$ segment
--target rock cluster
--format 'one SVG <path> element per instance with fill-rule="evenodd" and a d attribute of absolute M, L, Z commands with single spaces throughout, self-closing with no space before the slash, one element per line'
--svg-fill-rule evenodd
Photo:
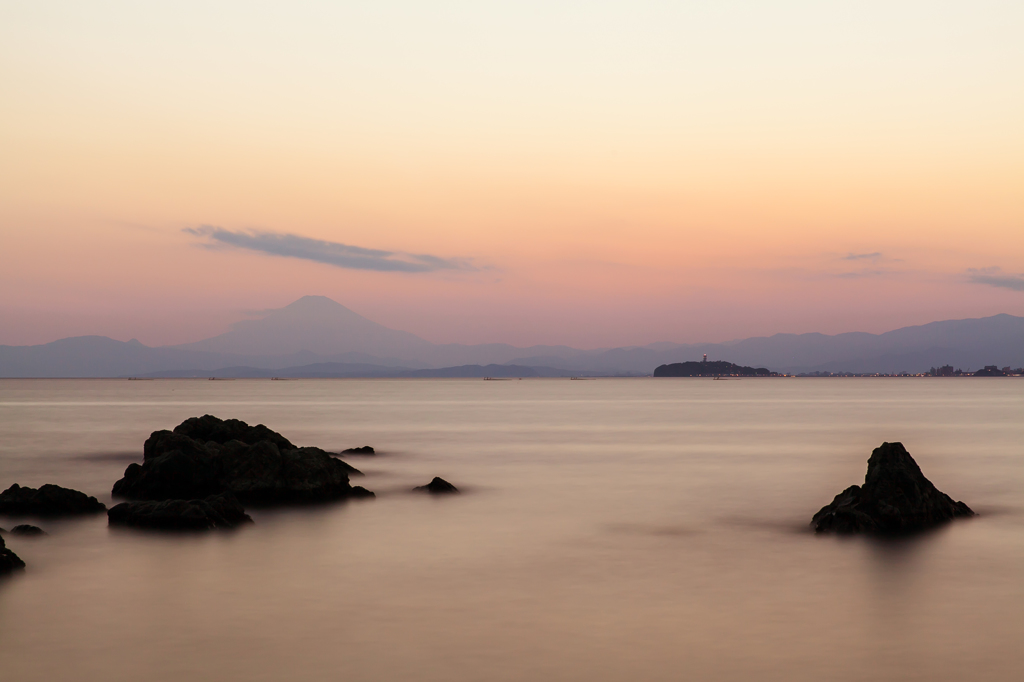
<path fill-rule="evenodd" d="M 295 446 L 284 437 L 262 425 L 252 426 L 238 420 L 223 420 L 208 415 L 187 420 L 171 431 L 155 431 L 145 443 L 143 464 L 129 464 L 122 479 L 115 483 L 112 491 L 115 496 L 138 500 L 199 500 L 229 492 L 244 504 L 273 504 L 322 502 L 373 495 L 369 491 L 349 483 L 350 466 L 319 448 Z"/>
<path fill-rule="evenodd" d="M 363 446 L 359 447 L 356 447 L 344 449 L 341 454 L 360 455 L 374 455 L 376 450 L 371 446 Z"/>
<path fill-rule="evenodd" d="M 0 514 L 16 516 L 37 516 L 44 517 L 63 516 L 98 513 L 105 511 L 106 507 L 95 498 L 78 491 L 50 484 L 43 485 L 38 489 L 20 486 L 16 483 L 0 494 Z"/>
<path fill-rule="evenodd" d="M 114 506 L 108 512 L 109 524 L 145 528 L 171 530 L 206 530 L 234 528 L 253 521 L 236 498 L 228 493 L 202 499 L 126 502 Z"/>
<path fill-rule="evenodd" d="M 414 491 L 426 492 L 432 494 L 438 494 L 459 493 L 458 489 L 450 483 L 438 477 L 434 477 L 430 483 L 426 485 L 414 488 Z"/>
<path fill-rule="evenodd" d="M 919 467 L 901 443 L 885 443 L 874 450 L 868 462 L 868 468 L 863 486 L 852 485 L 837 496 L 814 516 L 811 523 L 816 532 L 892 534 L 912 533 L 942 524 L 957 518 L 973 516 L 974 512 L 964 502 L 957 502 L 937 489 L 922 473 Z"/>

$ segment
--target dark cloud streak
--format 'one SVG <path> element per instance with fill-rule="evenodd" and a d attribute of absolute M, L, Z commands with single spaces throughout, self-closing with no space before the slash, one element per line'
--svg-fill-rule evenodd
<path fill-rule="evenodd" d="M 880 258 L 883 254 L 880 252 L 872 252 L 874 253 L 855 254 L 851 253 L 846 256 L 842 257 L 842 260 L 856 261 L 859 260 L 872 260 Z"/>
<path fill-rule="evenodd" d="M 972 268 L 967 270 L 969 279 L 972 283 L 982 284 L 994 287 L 1008 289 L 1016 291 L 1024 291 L 1024 275 L 1012 275 L 1002 273 L 999 267 L 986 268 L 976 269 Z"/>
<path fill-rule="evenodd" d="M 204 225 L 198 228 L 185 228 L 183 232 L 207 239 L 206 245 L 212 247 L 225 246 L 248 250 L 275 256 L 302 259 L 332 265 L 340 268 L 389 272 L 422 273 L 443 270 L 477 271 L 465 258 L 445 258 L 424 254 L 412 254 L 401 252 L 372 249 L 334 242 L 314 239 L 293 234 L 255 231 L 232 231 L 209 225 Z"/>

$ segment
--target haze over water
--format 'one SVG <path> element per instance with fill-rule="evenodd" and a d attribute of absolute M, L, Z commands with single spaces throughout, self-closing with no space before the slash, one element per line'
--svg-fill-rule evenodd
<path fill-rule="evenodd" d="M 1024 383 L 1015 379 L 769 379 L 724 381 L 631 379 L 583 381 L 367 380 L 248 381 L 0 380 L 0 486 L 54 483 L 83 490 L 110 504 L 109 490 L 151 432 L 206 413 L 267 424 L 294 442 L 334 451 L 370 443 L 380 454 L 348 460 L 367 474 L 356 482 L 378 493 L 373 500 L 298 510 L 253 510 L 254 527 L 198 536 L 108 530 L 105 516 L 75 521 L 38 521 L 48 538 L 4 537 L 29 566 L 25 574 L 0 582 L 0 657 L 5 680 L 176 680 L 1017 680 L 1024 637 L 1024 461 Z M 870 450 L 885 441 L 902 441 L 936 486 L 981 514 L 912 540 L 887 542 L 816 536 L 806 528 L 812 514 L 848 485 L 862 482 Z M 439 500 L 408 492 L 437 474 L 459 486 L 464 494 Z"/>

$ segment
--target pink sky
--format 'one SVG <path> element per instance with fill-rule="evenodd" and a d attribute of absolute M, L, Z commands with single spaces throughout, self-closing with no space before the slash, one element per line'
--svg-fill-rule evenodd
<path fill-rule="evenodd" d="M 1024 10 L 1017 5 L 978 3 L 955 8 L 923 3 L 819 7 L 775 2 L 772 7 L 641 4 L 456 4 L 434 13 L 415 3 L 390 2 L 359 9 L 302 4 L 271 9 L 224 2 L 215 14 L 187 2 L 154 8 L 15 7 L 0 30 L 0 269 L 0 344 L 30 344 L 85 333 L 158 344 L 188 342 L 219 333 L 250 311 L 282 306 L 305 294 L 324 294 L 376 321 L 440 342 L 565 343 L 581 347 L 718 340 L 783 332 L 879 331 L 941 319 L 1024 312 Z M 396 254 L 364 256 L 371 268 L 435 263 L 421 272 L 353 269 L 343 245 Z M 304 250 L 298 257 L 274 255 L 285 235 Z"/>

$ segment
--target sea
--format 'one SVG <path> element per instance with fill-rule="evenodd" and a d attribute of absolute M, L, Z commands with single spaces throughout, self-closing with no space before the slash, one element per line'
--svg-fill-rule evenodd
<path fill-rule="evenodd" d="M 853 378 L 655 379 L 581 380 L 0 380 L 0 487 L 52 483 L 81 490 L 111 505 L 110 489 L 152 433 L 203 413 L 265 424 L 295 442 L 334 451 L 371 444 L 378 454 L 347 459 L 365 474 L 353 481 L 375 492 L 376 498 L 298 509 L 251 510 L 255 523 L 236 531 L 181 535 L 109 528 L 104 515 L 74 520 L 35 520 L 45 537 L 3 536 L 28 569 L 0 581 L 0 676 L 3 680 L 156 681 L 700 681 L 1024 680 L 1024 379 Z M 863 481 L 868 457 L 883 441 L 901 441 L 935 485 L 979 514 L 911 539 L 817 536 L 808 529 L 811 516 L 845 487 Z M 462 493 L 441 498 L 411 491 L 439 475 Z M 0 518 L 7 530 L 22 519 Z"/>

